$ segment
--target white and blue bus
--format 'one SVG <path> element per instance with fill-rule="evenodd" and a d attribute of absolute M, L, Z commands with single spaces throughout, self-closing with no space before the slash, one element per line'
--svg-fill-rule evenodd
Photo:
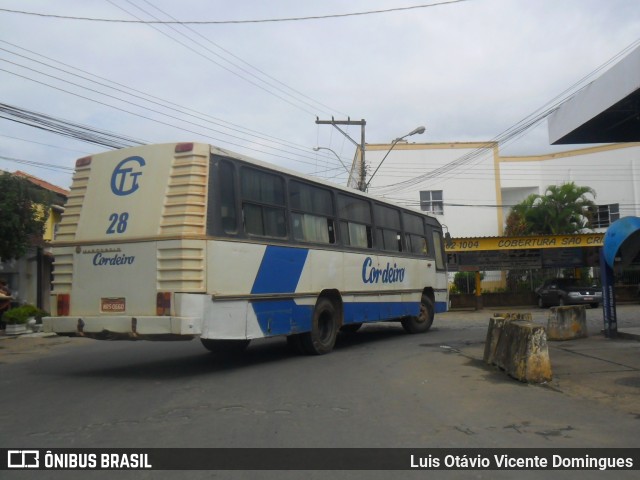
<path fill-rule="evenodd" d="M 200 338 L 204 346 L 213 351 L 245 348 L 251 339 L 284 335 L 299 352 L 322 355 L 332 350 L 338 331 L 355 332 L 363 323 L 398 320 L 409 334 L 428 331 L 436 313 L 448 309 L 447 281 L 441 224 L 433 217 L 380 200 L 363 193 L 324 182 L 206 144 L 177 143 L 144 146 L 107 152 L 78 160 L 69 197 L 54 245 L 55 259 L 51 317 L 45 319 L 45 330 L 63 335 L 79 335 L 100 339 L 135 339 L 164 340 Z"/>

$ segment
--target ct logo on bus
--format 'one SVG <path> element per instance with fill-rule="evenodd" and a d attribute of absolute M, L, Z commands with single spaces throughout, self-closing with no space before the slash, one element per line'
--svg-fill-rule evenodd
<path fill-rule="evenodd" d="M 132 156 L 121 161 L 114 170 L 111 177 L 111 189 L 115 195 L 122 196 L 128 195 L 133 193 L 139 188 L 138 177 L 142 175 L 142 171 L 135 170 L 145 166 L 145 162 L 143 158 L 138 156 Z"/>

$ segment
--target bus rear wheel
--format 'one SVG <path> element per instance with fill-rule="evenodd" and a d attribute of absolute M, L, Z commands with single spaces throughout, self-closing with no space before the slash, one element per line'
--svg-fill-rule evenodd
<path fill-rule="evenodd" d="M 320 298 L 316 304 L 313 315 L 311 331 L 300 335 L 300 339 L 302 346 L 307 354 L 318 355 L 329 353 L 334 347 L 339 326 L 339 316 L 336 308 L 332 301 L 327 298 Z"/>
<path fill-rule="evenodd" d="M 226 340 L 204 339 L 200 338 L 201 342 L 205 348 L 213 353 L 228 354 L 236 353 L 240 353 L 244 351 L 250 343 L 250 340 Z"/>
<path fill-rule="evenodd" d="M 419 333 L 423 333 L 429 330 L 434 320 L 434 309 L 432 301 L 427 296 L 423 296 L 421 300 L 420 309 L 418 316 L 407 317 L 401 321 L 401 323 L 405 331 L 412 334 Z"/>

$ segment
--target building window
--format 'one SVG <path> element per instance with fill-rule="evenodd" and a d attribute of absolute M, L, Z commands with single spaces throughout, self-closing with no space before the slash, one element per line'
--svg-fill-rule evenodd
<path fill-rule="evenodd" d="M 433 191 L 420 191 L 420 206 L 422 211 L 430 212 L 430 213 L 438 215 L 443 215 L 443 190 L 435 190 Z"/>
<path fill-rule="evenodd" d="M 620 218 L 619 209 L 619 204 L 597 205 L 591 209 L 591 228 L 605 228 Z"/>

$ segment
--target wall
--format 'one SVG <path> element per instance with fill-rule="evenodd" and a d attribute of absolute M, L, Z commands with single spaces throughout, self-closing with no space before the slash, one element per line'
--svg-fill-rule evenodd
<path fill-rule="evenodd" d="M 600 205 L 616 203 L 620 204 L 620 216 L 640 216 L 640 143 L 625 143 L 580 149 L 549 155 L 517 157 L 500 157 L 500 178 L 504 197 L 509 196 L 509 203 L 517 203 L 526 197 L 526 192 L 538 189 L 542 195 L 547 187 L 573 181 L 578 185 L 592 187 L 596 192 L 595 203 Z"/>
<path fill-rule="evenodd" d="M 494 205 L 501 203 L 500 190 L 496 188 L 494 169 L 497 164 L 497 149 L 495 143 L 443 143 L 431 144 L 419 143 L 397 144 L 388 156 L 370 183 L 369 193 L 376 196 L 382 196 L 406 206 L 420 209 L 420 190 L 443 190 L 444 215 L 436 215 L 439 221 L 446 226 L 453 237 L 480 236 L 494 236 L 499 234 L 499 213 Z M 370 175 L 374 172 L 382 159 L 389 150 L 390 145 L 367 145 L 365 160 L 369 167 Z M 467 166 L 449 173 L 442 170 L 445 165 L 465 159 L 471 159 Z M 431 179 L 427 178 L 404 185 L 393 185 L 405 181 L 409 181 L 420 175 L 436 175 Z"/>
<path fill-rule="evenodd" d="M 549 155 L 500 157 L 497 145 L 491 142 L 481 143 L 456 142 L 452 143 L 400 143 L 395 146 L 371 181 L 369 191 L 373 196 L 383 196 L 404 205 L 419 208 L 421 190 L 443 190 L 444 214 L 435 216 L 441 223 L 445 224 L 453 237 L 494 236 L 502 234 L 504 221 L 512 205 L 518 203 L 532 193 L 543 194 L 547 186 L 572 181 L 581 186 L 588 186 L 596 190 L 595 204 L 620 204 L 620 216 L 640 216 L 640 143 L 616 144 L 570 150 Z M 367 144 L 366 159 L 370 175 L 374 172 L 391 146 L 390 144 Z M 463 163 L 461 167 L 449 172 L 443 168 L 452 162 Z"/>

